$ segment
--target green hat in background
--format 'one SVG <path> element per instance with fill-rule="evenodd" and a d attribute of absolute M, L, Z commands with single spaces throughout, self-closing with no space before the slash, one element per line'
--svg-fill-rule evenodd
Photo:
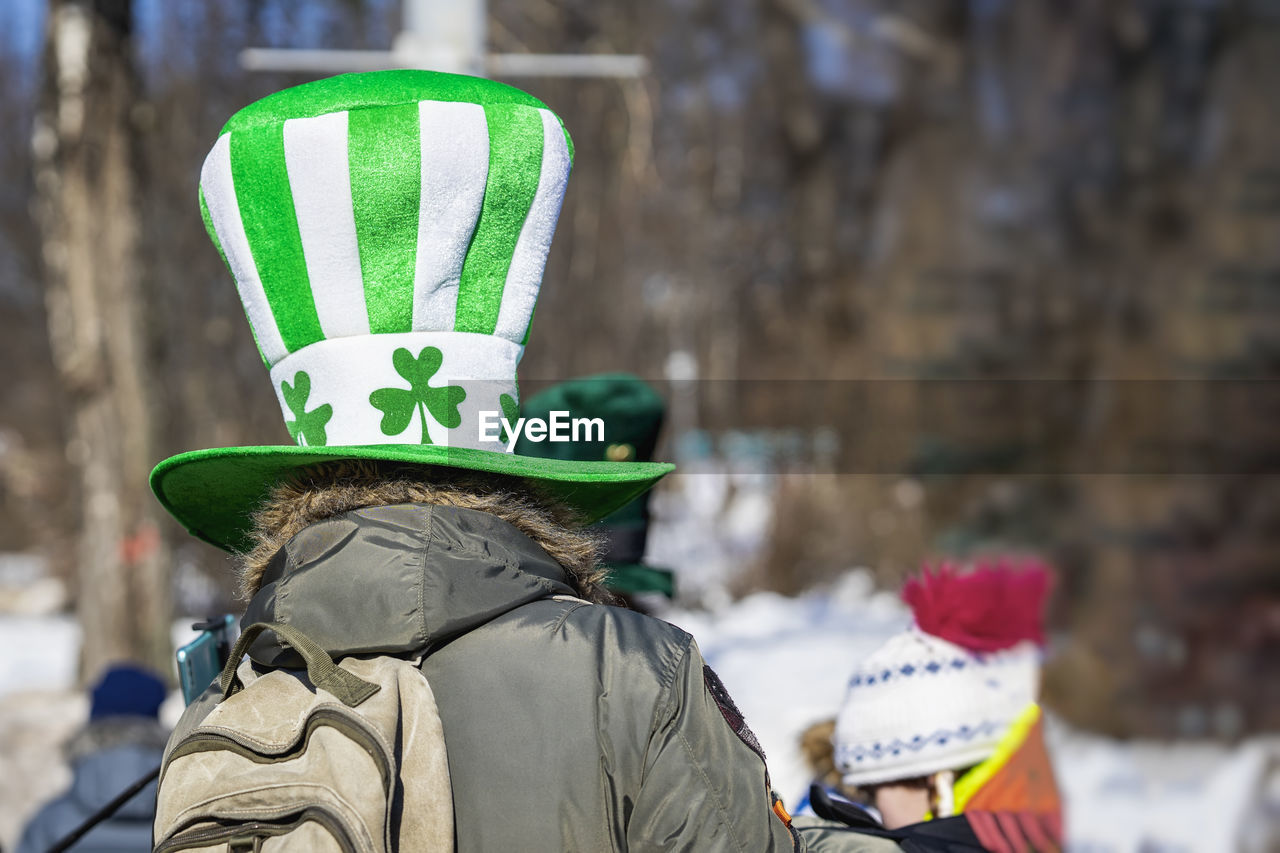
<path fill-rule="evenodd" d="M 579 440 L 566 442 L 533 441 L 522 431 L 515 446 L 518 454 L 579 463 L 607 461 L 612 463 L 651 464 L 666 409 L 663 400 L 645 381 L 624 372 L 579 378 L 560 383 L 528 399 L 521 409 L 521 416 L 550 422 L 553 412 L 563 412 L 566 419 L 599 419 L 601 429 L 587 427 L 579 431 Z M 597 525 L 607 538 L 606 565 L 609 571 L 608 588 L 621 594 L 660 593 L 670 598 L 675 594 L 673 572 L 643 565 L 649 522 L 649 496 L 646 492 L 615 511 Z"/>
<path fill-rule="evenodd" d="M 426 464 L 506 475 L 527 481 L 595 520 L 626 504 L 673 468 L 663 464 L 535 457 L 509 453 L 494 415 L 515 419 L 519 404 L 516 379 L 572 161 L 572 145 L 558 117 L 531 95 L 494 81 L 427 71 L 400 70 L 343 75 L 284 90 L 243 108 L 227 122 L 201 170 L 200 203 L 207 229 L 233 275 L 293 444 L 189 451 L 159 463 L 150 480 L 161 503 L 194 535 L 226 549 L 247 548 L 250 514 L 276 483 L 311 464 L 354 459 Z"/>

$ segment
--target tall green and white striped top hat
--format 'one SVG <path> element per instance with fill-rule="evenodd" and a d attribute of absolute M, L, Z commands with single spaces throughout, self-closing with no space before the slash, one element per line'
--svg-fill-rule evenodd
<path fill-rule="evenodd" d="M 558 117 L 527 93 L 494 81 L 435 72 L 404 70 L 343 75 L 284 90 L 240 110 L 225 126 L 201 170 L 200 203 L 206 227 L 231 271 L 295 446 L 221 448 L 188 452 L 163 461 L 151 475 L 160 502 L 197 536 L 231 550 L 247 546 L 248 515 L 277 481 L 302 467 L 324 461 L 354 458 L 433 464 L 523 477 L 580 510 L 587 519 L 600 517 L 642 492 L 672 468 L 668 465 L 564 461 L 507 454 L 491 413 L 518 416 L 516 370 L 526 345 L 545 264 L 572 162 L 573 146 Z"/>

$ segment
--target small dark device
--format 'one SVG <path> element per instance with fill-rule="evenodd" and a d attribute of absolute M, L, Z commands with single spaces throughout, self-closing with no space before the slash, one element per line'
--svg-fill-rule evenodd
<path fill-rule="evenodd" d="M 189 706 L 219 676 L 229 656 L 230 650 L 230 632 L 235 623 L 234 617 L 229 614 L 193 624 L 192 629 L 201 632 L 196 638 L 177 650 L 176 657 L 179 679 L 185 703 Z"/>

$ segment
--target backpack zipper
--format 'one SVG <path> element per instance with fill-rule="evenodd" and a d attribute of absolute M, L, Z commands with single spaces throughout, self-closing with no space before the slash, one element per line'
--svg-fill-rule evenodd
<path fill-rule="evenodd" d="M 384 827 L 384 843 L 390 844 L 393 822 L 393 806 L 396 782 L 387 750 L 375 732 L 352 719 L 350 713 L 340 709 L 322 706 L 311 712 L 297 738 L 276 753 L 263 752 L 262 745 L 249 743 L 230 732 L 217 732 L 198 728 L 179 743 L 165 759 L 158 784 L 163 784 L 165 774 L 175 759 L 207 751 L 228 751 L 255 763 L 264 764 L 291 760 L 304 753 L 313 733 L 323 724 L 338 731 L 361 747 L 373 760 L 381 777 L 387 804 L 387 812 Z"/>
<path fill-rule="evenodd" d="M 155 853 L 168 853 L 196 848 L 225 841 L 231 844 L 238 837 L 252 843 L 255 839 L 284 835 L 298 828 L 308 821 L 316 822 L 335 839 L 344 853 L 361 853 L 342 825 L 341 820 L 324 806 L 310 806 L 297 814 L 297 818 L 288 823 L 256 821 L 228 826 L 216 826 L 179 832 L 156 846 Z M 258 849 L 259 845 L 255 844 L 252 849 Z"/>
<path fill-rule="evenodd" d="M 180 742 L 170 753 L 161 774 L 160 783 L 172 762 L 181 757 L 205 751 L 227 750 L 256 763 L 263 764 L 291 760 L 304 752 L 315 730 L 323 724 L 335 729 L 360 745 L 370 756 L 377 766 L 385 789 L 392 793 L 394 783 L 386 750 L 376 734 L 363 725 L 353 723 L 350 716 L 337 709 L 321 707 L 311 713 L 297 739 L 276 752 L 268 752 L 261 746 L 236 737 L 234 733 L 211 731 L 199 728 Z"/>

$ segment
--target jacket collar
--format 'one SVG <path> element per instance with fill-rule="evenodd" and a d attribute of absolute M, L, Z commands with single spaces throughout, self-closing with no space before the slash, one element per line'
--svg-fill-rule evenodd
<path fill-rule="evenodd" d="M 263 585 L 250 603 L 241 626 L 261 621 L 286 622 L 306 634 L 332 654 L 423 654 L 492 619 L 526 603 L 558 594 L 572 594 L 564 569 L 527 536 L 505 521 L 481 511 L 423 504 L 400 504 L 355 510 L 304 529 L 283 547 L 266 571 Z M 250 655 L 260 664 L 295 667 L 302 664 L 298 656 L 267 631 L 251 646 Z"/>

